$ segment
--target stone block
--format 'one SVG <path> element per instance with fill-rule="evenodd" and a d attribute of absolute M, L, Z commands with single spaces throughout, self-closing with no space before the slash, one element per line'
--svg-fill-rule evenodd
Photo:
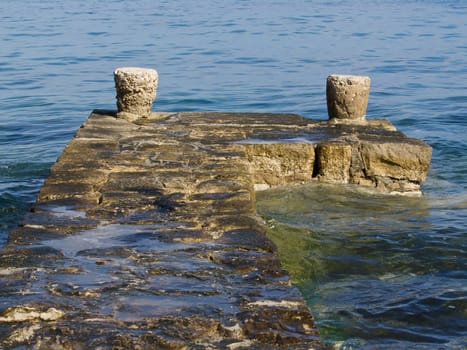
<path fill-rule="evenodd" d="M 313 173 L 315 158 L 314 146 L 309 143 L 270 143 L 263 144 L 247 144 L 245 147 L 247 158 L 252 167 L 254 178 L 254 183 L 257 185 L 266 185 L 265 188 L 293 182 L 303 182 L 311 180 Z M 263 188 L 260 186 L 256 186 L 256 188 Z"/>
<path fill-rule="evenodd" d="M 419 183 L 425 180 L 431 158 L 432 150 L 430 146 L 418 140 L 407 140 L 404 142 L 387 142 L 377 141 L 371 142 L 367 141 L 363 141 L 360 146 L 361 155 L 364 165 L 365 174 L 369 177 L 382 177 L 394 179 L 401 179 Z"/>
<path fill-rule="evenodd" d="M 327 142 L 318 144 L 316 149 L 317 167 L 318 178 L 323 181 L 335 183 L 348 183 L 350 176 L 350 169 L 352 157 L 352 146 L 349 144 L 341 142 Z"/>

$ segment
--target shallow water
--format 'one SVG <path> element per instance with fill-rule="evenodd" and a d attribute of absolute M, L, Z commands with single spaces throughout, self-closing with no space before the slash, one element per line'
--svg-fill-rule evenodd
<path fill-rule="evenodd" d="M 424 198 L 410 198 L 398 196 L 382 196 L 351 186 L 314 184 L 294 188 L 280 189 L 258 194 L 258 209 L 267 220 L 271 236 L 278 245 L 285 265 L 301 290 L 319 322 L 321 331 L 328 339 L 338 341 L 346 339 L 345 344 L 371 349 L 379 345 L 407 348 L 416 344 L 420 348 L 435 348 L 439 344 L 446 344 L 450 349 L 465 342 L 467 300 L 466 275 L 467 247 L 462 219 L 467 213 L 465 198 L 447 202 Z"/>
<path fill-rule="evenodd" d="M 326 119 L 325 80 L 330 73 L 370 74 L 372 82 L 368 117 L 386 117 L 409 136 L 421 138 L 434 147 L 433 160 L 428 179 L 423 188 L 426 197 L 418 199 L 373 196 L 335 187 L 324 190 L 315 187 L 261 195 L 260 209 L 274 225 L 270 235 L 288 240 L 281 247 L 286 262 L 313 310 L 325 337 L 355 347 L 374 347 L 376 343 L 385 343 L 384 348 L 461 348 L 466 339 L 466 271 L 465 267 L 467 200 L 467 88 L 467 3 L 458 0 L 400 1 L 309 1 L 305 0 L 245 1 L 217 0 L 208 2 L 182 1 L 119 0 L 79 2 L 68 0 L 2 0 L 0 7 L 0 242 L 6 242 L 8 231 L 15 227 L 35 197 L 51 165 L 93 108 L 115 108 L 112 70 L 121 66 L 142 66 L 156 68 L 160 75 L 158 95 L 154 110 L 165 111 L 259 111 L 297 113 L 316 119 Z"/>

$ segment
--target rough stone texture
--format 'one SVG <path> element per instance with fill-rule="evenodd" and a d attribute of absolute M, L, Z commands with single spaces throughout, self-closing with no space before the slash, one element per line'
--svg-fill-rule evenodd
<path fill-rule="evenodd" d="M 329 118 L 335 121 L 357 121 L 365 119 L 370 89 L 370 78 L 365 76 L 343 75 L 330 75 L 327 79 L 326 91 L 328 112 Z"/>
<path fill-rule="evenodd" d="M 265 235 L 266 228 L 255 212 L 254 189 L 294 182 L 323 181 L 358 183 L 384 191 L 417 191 L 419 183 L 426 175 L 432 149 L 421 141 L 407 138 L 385 121 L 369 121 L 363 125 L 346 125 L 317 122 L 294 115 L 234 113 L 153 113 L 134 122 L 116 117 L 116 112 L 95 111 L 78 131 L 52 168 L 36 202 L 19 227 L 11 233 L 8 244 L 0 250 L 0 348 L 71 349 L 317 349 L 324 348 L 310 311 L 282 268 L 275 246 Z"/>
<path fill-rule="evenodd" d="M 317 171 L 319 178 L 325 179 L 328 182 L 345 183 L 349 183 L 350 177 L 350 168 L 352 160 L 352 145 L 342 142 L 325 142 L 318 144 L 316 152 L 317 154 Z"/>
<path fill-rule="evenodd" d="M 254 182 L 260 189 L 264 189 L 275 186 L 296 182 L 309 182 L 312 178 L 315 161 L 315 152 L 314 145 L 310 143 L 299 143 L 281 144 L 269 143 L 267 144 L 246 144 L 245 148 L 248 161 L 251 163 L 254 176 Z"/>
<path fill-rule="evenodd" d="M 119 68 L 114 71 L 114 77 L 117 93 L 117 100 L 118 116 L 130 120 L 135 120 L 140 117 L 145 117 L 150 113 L 153 102 L 155 100 L 158 83 L 158 74 L 156 70 L 143 68 L 131 67 L 122 67 L 124 68 Z"/>
<path fill-rule="evenodd" d="M 415 140 L 410 146 L 402 150 L 399 143 L 387 140 L 381 140 L 377 143 L 366 140 L 361 141 L 360 150 L 367 176 L 373 176 L 388 177 L 394 179 L 409 179 L 420 182 L 425 180 L 431 158 L 431 154 L 426 151 L 426 145 L 421 142 Z"/>

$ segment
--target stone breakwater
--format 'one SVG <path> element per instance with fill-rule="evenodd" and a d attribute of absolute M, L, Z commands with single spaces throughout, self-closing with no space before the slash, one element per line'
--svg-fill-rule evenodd
<path fill-rule="evenodd" d="M 156 70 L 130 67 L 115 70 L 118 111 L 95 111 L 81 127 L 53 166 L 36 202 L 20 226 L 10 234 L 8 245 L 0 250 L 0 348 L 69 349 L 325 349 L 308 307 L 282 267 L 275 246 L 266 236 L 266 227 L 255 212 L 255 191 L 280 185 L 317 181 L 358 184 L 391 193 L 418 194 L 420 182 L 426 177 L 432 149 L 422 141 L 407 138 L 385 120 L 365 120 L 370 80 L 366 77 L 333 75 L 327 81 L 328 122 L 317 122 L 295 115 L 239 113 L 150 113 L 156 93 L 158 77 Z"/>
<path fill-rule="evenodd" d="M 359 125 L 312 121 L 296 115 L 233 113 L 154 113 L 135 121 L 117 117 L 117 112 L 95 111 L 81 127 L 53 166 L 36 202 L 20 226 L 10 234 L 9 242 L 0 252 L 0 348 L 75 349 L 153 349 L 271 349 L 275 348 L 308 349 L 324 348 L 310 311 L 282 268 L 274 244 L 267 238 L 265 225 L 255 212 L 255 190 L 284 184 L 323 181 L 360 184 L 389 192 L 417 192 L 428 168 L 432 149 L 421 141 L 407 138 L 385 121 L 372 120 Z"/>

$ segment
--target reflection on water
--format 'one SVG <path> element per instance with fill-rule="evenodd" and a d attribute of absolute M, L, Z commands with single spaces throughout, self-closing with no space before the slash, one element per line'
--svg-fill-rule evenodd
<path fill-rule="evenodd" d="M 416 344 L 417 348 L 432 349 L 435 344 L 448 344 L 450 348 L 460 348 L 467 339 L 467 287 L 466 282 L 467 240 L 458 221 L 467 216 L 467 206 L 464 198 L 440 199 L 379 195 L 351 186 L 313 184 L 299 187 L 277 189 L 258 194 L 258 211 L 267 220 L 270 236 L 278 246 L 285 265 L 310 305 L 319 324 L 323 336 L 330 341 L 345 341 L 343 345 L 361 348 L 374 348 L 378 343 L 403 349 Z"/>

